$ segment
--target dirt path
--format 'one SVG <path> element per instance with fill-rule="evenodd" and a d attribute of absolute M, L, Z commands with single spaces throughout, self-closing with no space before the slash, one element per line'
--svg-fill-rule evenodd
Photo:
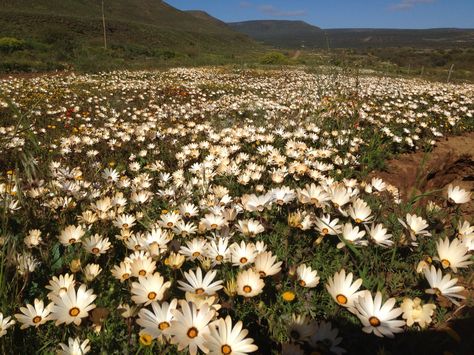
<path fill-rule="evenodd" d="M 370 176 L 377 176 L 381 178 L 385 181 L 399 188 L 403 200 L 417 194 L 438 189 L 444 189 L 451 183 L 470 191 L 474 190 L 474 131 L 460 136 L 455 136 L 446 138 L 438 142 L 432 152 L 428 153 L 420 153 L 403 154 L 394 159 L 387 162 L 387 167 L 386 171 L 375 172 Z M 474 217 L 474 202 L 473 201 L 462 206 L 463 212 Z"/>

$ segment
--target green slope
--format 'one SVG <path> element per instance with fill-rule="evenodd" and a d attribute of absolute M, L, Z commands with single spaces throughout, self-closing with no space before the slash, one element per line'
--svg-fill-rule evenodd
<path fill-rule="evenodd" d="M 202 55 L 225 56 L 233 56 L 258 47 L 256 43 L 246 36 L 214 21 L 178 10 L 160 0 L 105 0 L 106 29 L 109 51 L 107 55 L 122 61 L 133 59 L 141 56 L 147 59 L 154 58 L 174 58 L 178 57 L 191 58 Z M 96 53 L 103 45 L 103 38 L 101 0 L 0 0 L 0 37 L 13 37 L 27 42 L 27 49 L 9 56 L 26 60 L 44 62 L 43 53 L 48 53 L 45 58 L 53 62 L 70 62 L 78 58 L 92 58 L 103 53 Z M 92 57 L 91 51 L 95 53 Z"/>

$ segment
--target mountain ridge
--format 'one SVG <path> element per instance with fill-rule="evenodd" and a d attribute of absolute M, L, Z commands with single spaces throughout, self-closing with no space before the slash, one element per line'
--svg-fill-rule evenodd
<path fill-rule="evenodd" d="M 367 28 L 340 28 L 324 29 L 307 23 L 303 21 L 275 20 L 251 20 L 253 21 L 232 22 L 227 24 L 232 28 L 264 44 L 270 45 L 281 48 L 299 48 L 303 47 L 312 48 L 351 48 L 374 47 L 403 47 L 418 46 L 424 48 L 438 48 L 453 47 L 452 43 L 466 47 L 474 46 L 474 29 L 450 28 L 415 29 Z"/>

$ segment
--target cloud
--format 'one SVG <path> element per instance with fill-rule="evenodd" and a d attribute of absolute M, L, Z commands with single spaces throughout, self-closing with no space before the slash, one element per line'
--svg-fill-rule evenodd
<path fill-rule="evenodd" d="M 264 14 L 275 17 L 295 17 L 304 16 L 308 13 L 307 12 L 306 10 L 292 10 L 288 11 L 279 9 L 272 5 L 262 5 L 258 7 L 259 11 Z"/>
<path fill-rule="evenodd" d="M 408 10 L 413 8 L 417 5 L 422 4 L 428 4 L 433 3 L 437 0 L 402 0 L 398 3 L 394 4 L 390 6 L 390 9 L 394 11 L 399 11 Z"/>

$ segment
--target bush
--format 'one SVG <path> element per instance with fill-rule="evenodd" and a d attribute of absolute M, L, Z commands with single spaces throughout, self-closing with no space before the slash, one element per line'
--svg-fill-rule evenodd
<path fill-rule="evenodd" d="M 286 64 L 288 63 L 288 59 L 283 53 L 279 52 L 269 52 L 264 55 L 260 60 L 261 64 L 275 65 L 282 64 Z"/>
<path fill-rule="evenodd" d="M 22 40 L 16 38 L 10 37 L 3 37 L 1 38 L 0 39 L 0 52 L 5 53 L 12 53 L 12 52 L 26 48 L 26 42 Z"/>

